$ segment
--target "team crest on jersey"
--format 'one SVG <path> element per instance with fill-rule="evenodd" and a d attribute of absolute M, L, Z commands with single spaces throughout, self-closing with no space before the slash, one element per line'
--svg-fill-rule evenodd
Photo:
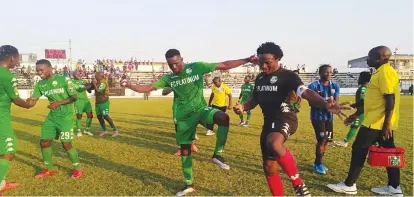
<path fill-rule="evenodd" d="M 186 72 L 187 74 L 191 74 L 192 73 L 192 69 L 191 68 L 188 68 L 187 70 L 186 68 Z"/>
<path fill-rule="evenodd" d="M 53 86 L 57 86 L 58 82 L 57 84 L 57 81 L 53 81 L 52 84 Z"/>
<path fill-rule="evenodd" d="M 273 84 L 276 82 L 277 82 L 278 78 L 276 76 L 272 76 L 270 80 L 270 83 Z"/>

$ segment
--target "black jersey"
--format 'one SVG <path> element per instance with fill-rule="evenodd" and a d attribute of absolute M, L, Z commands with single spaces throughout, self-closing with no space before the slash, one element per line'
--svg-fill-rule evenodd
<path fill-rule="evenodd" d="M 259 105 L 261 107 L 265 122 L 269 120 L 270 121 L 281 118 L 285 116 L 296 117 L 295 109 L 294 104 L 297 100 L 296 91 L 299 86 L 303 85 L 303 83 L 299 77 L 292 71 L 281 68 L 275 72 L 270 74 L 261 73 L 256 77 L 255 86 L 253 94 L 253 98 Z"/>

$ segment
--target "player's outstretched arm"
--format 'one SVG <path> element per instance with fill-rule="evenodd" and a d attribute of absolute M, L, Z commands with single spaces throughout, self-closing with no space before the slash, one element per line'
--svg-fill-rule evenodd
<path fill-rule="evenodd" d="M 238 67 L 239 66 L 243 65 L 247 63 L 257 63 L 257 57 L 254 55 L 251 56 L 247 58 L 236 60 L 231 60 L 223 62 L 217 64 L 216 69 L 217 70 L 227 70 Z"/>
<path fill-rule="evenodd" d="M 34 107 L 36 104 L 39 98 L 37 97 L 31 97 L 26 99 L 26 104 L 27 102 L 30 107 Z"/>
<path fill-rule="evenodd" d="M 123 87 L 125 87 L 130 89 L 136 92 L 143 93 L 149 93 L 153 91 L 157 90 L 152 84 L 148 85 L 134 85 L 126 83 L 125 86 L 123 83 Z"/>
<path fill-rule="evenodd" d="M 16 105 L 20 107 L 28 109 L 34 106 L 31 105 L 31 104 L 20 98 L 16 98 L 12 99 L 12 102 Z"/>
<path fill-rule="evenodd" d="M 255 108 L 258 104 L 256 100 L 252 97 L 250 97 L 248 101 L 245 102 L 247 103 L 241 104 L 239 102 L 233 107 L 233 111 L 237 114 L 239 115 L 243 113 L 245 111 L 251 110 Z"/>
<path fill-rule="evenodd" d="M 164 96 L 168 95 L 169 94 L 174 90 L 171 89 L 163 89 L 162 94 Z"/>
<path fill-rule="evenodd" d="M 321 108 L 324 108 L 333 113 L 337 115 L 342 119 L 344 118 L 342 117 L 348 117 L 341 111 L 344 110 L 348 110 L 352 109 L 351 107 L 347 106 L 350 102 L 346 102 L 340 103 L 336 102 L 332 96 L 328 101 L 327 101 L 317 93 L 315 91 L 308 89 L 304 86 L 299 86 L 297 92 L 298 96 Z"/>

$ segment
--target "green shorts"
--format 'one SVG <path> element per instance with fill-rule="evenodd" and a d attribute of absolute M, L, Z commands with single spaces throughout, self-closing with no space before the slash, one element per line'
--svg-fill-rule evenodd
<path fill-rule="evenodd" d="M 355 121 L 351 123 L 351 127 L 358 128 L 361 126 L 364 120 L 364 114 L 361 114 Z"/>
<path fill-rule="evenodd" d="M 47 117 L 42 126 L 41 131 L 41 139 L 49 140 L 58 139 L 56 138 L 58 135 L 61 142 L 72 142 L 73 138 L 73 124 L 74 120 L 73 115 L 72 115 L 60 118 L 55 118 Z"/>
<path fill-rule="evenodd" d="M 92 112 L 92 107 L 90 102 L 88 101 L 90 100 L 78 100 L 74 103 L 75 113 L 78 114 L 83 114 L 85 111 L 85 113 Z"/>
<path fill-rule="evenodd" d="M 214 123 L 213 122 L 213 117 L 216 112 L 221 112 L 220 110 L 209 107 L 205 107 L 182 119 L 177 119 L 175 120 L 176 126 L 176 140 L 178 144 L 192 144 L 192 142 L 195 138 L 196 132 L 196 128 L 198 124 L 205 125 Z"/>
<path fill-rule="evenodd" d="M 5 122 L 0 122 L 0 155 L 13 154 L 17 152 L 18 143 L 16 138 L 14 134 L 14 132 L 12 128 L 11 121 L 3 121 Z"/>
<path fill-rule="evenodd" d="M 103 103 L 97 104 L 95 104 L 96 115 L 99 116 L 104 116 L 109 115 L 110 102 L 109 99 Z"/>

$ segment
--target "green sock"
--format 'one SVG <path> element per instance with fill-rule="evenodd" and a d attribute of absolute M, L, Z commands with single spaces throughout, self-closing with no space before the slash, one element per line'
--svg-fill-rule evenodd
<path fill-rule="evenodd" d="M 244 118 L 243 115 L 243 114 L 240 114 L 239 116 L 242 123 Z"/>
<path fill-rule="evenodd" d="M 111 127 L 114 132 L 118 130 L 117 129 L 115 125 L 111 126 Z"/>
<path fill-rule="evenodd" d="M 220 156 L 221 156 L 223 150 L 227 140 L 228 130 L 229 132 L 229 127 L 227 126 L 218 126 L 217 135 L 216 144 L 214 152 L 215 155 Z"/>
<path fill-rule="evenodd" d="M 8 169 L 11 163 L 10 161 L 4 159 L 0 159 L 0 182 L 5 179 L 5 177 L 8 171 Z"/>
<path fill-rule="evenodd" d="M 76 123 L 77 131 L 80 131 L 81 127 L 81 119 L 76 119 Z"/>
<path fill-rule="evenodd" d="M 52 147 L 47 147 L 49 148 L 43 148 L 41 149 L 43 160 L 45 164 L 46 165 L 48 170 L 50 171 L 54 169 L 52 157 L 53 153 L 53 151 Z"/>
<path fill-rule="evenodd" d="M 192 168 L 192 156 L 190 155 L 188 156 L 181 156 L 182 166 L 183 174 L 187 185 L 192 185 L 193 181 Z"/>
<path fill-rule="evenodd" d="M 352 126 L 347 134 L 346 138 L 344 140 L 345 142 L 349 142 L 352 138 L 354 138 L 357 132 L 357 128 L 354 128 Z"/>
<path fill-rule="evenodd" d="M 249 111 L 247 111 L 247 121 L 249 121 L 251 117 L 251 112 Z"/>
<path fill-rule="evenodd" d="M 86 121 L 86 128 L 89 129 L 91 125 L 92 121 L 92 118 L 87 118 Z"/>
<path fill-rule="evenodd" d="M 70 148 L 72 149 L 66 151 L 75 169 L 80 169 L 80 165 L 79 160 L 78 153 L 75 147 Z"/>

